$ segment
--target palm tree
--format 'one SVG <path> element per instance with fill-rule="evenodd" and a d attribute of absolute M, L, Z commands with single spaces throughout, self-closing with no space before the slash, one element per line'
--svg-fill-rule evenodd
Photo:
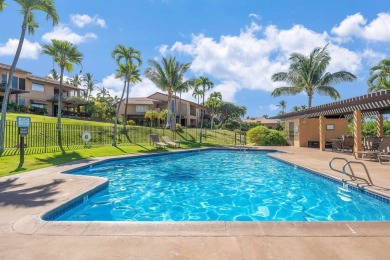
<path fill-rule="evenodd" d="M 209 110 L 210 108 L 211 120 L 211 125 L 210 129 L 213 129 L 214 119 L 215 116 L 218 111 L 217 111 L 221 101 L 222 101 L 222 96 L 220 92 L 215 92 L 211 93 L 209 98 L 206 102 L 206 108 L 207 106 Z"/>
<path fill-rule="evenodd" d="M 82 81 L 82 79 L 79 74 L 76 74 L 66 83 L 73 86 L 77 88 L 81 85 Z"/>
<path fill-rule="evenodd" d="M 167 109 L 163 109 L 159 112 L 158 117 L 158 119 L 164 122 L 168 119 L 167 118 L 168 110 Z"/>
<path fill-rule="evenodd" d="M 97 97 L 99 100 L 99 102 L 103 102 L 100 100 L 104 100 L 106 96 L 109 97 L 110 95 L 108 90 L 104 87 L 102 87 L 102 89 L 97 93 Z"/>
<path fill-rule="evenodd" d="M 89 100 L 90 95 L 91 97 L 92 92 L 95 88 L 94 82 L 93 79 L 93 74 L 89 73 L 86 73 L 84 77 L 83 76 L 83 81 L 85 85 L 86 89 L 86 99 Z"/>
<path fill-rule="evenodd" d="M 194 84 L 194 80 L 191 79 L 183 83 L 178 85 L 175 89 L 175 92 L 179 92 L 179 124 L 181 124 L 182 112 L 181 105 L 182 97 L 181 99 L 182 93 L 187 93 L 192 85 Z"/>
<path fill-rule="evenodd" d="M 202 95 L 204 95 L 203 90 L 200 88 L 196 86 L 195 86 L 192 96 L 195 98 L 197 98 L 198 107 L 199 107 L 200 101 L 201 100 L 199 100 Z M 196 116 L 196 128 L 198 128 L 198 113 Z"/>
<path fill-rule="evenodd" d="M 48 78 L 58 81 L 59 81 L 59 77 L 60 78 L 55 68 L 54 67 L 51 71 L 50 69 L 50 75 L 49 73 Z"/>
<path fill-rule="evenodd" d="M 123 45 L 119 45 L 112 51 L 112 56 L 116 61 L 119 66 L 122 62 L 124 64 L 128 64 L 130 68 L 134 66 L 134 68 L 130 69 L 134 72 L 133 73 L 137 70 L 135 69 L 142 64 L 141 56 L 141 52 L 131 47 L 127 48 Z M 126 131 L 126 122 L 128 105 L 129 91 L 130 82 L 128 77 L 125 76 L 127 75 L 121 75 L 125 77 L 125 86 L 123 87 L 127 88 L 126 102 L 125 104 L 124 123 L 123 121 L 124 127 L 124 131 Z M 134 78 L 133 76 L 133 83 L 137 82 L 138 81 L 134 81 L 137 77 L 136 75 Z M 137 62 L 137 66 L 135 66 L 133 62 Z M 139 81 L 141 81 L 139 76 L 138 76 Z"/>
<path fill-rule="evenodd" d="M 150 126 L 153 127 L 153 121 L 159 117 L 159 112 L 158 112 L 155 110 L 148 110 L 147 112 L 146 110 L 144 117 L 146 118 L 144 119 L 149 119 L 150 121 Z"/>
<path fill-rule="evenodd" d="M 207 77 L 202 77 L 202 76 L 195 82 L 195 86 L 199 87 L 202 86 L 203 95 L 202 93 L 203 99 L 202 105 L 204 108 L 205 98 L 205 93 L 206 91 L 211 89 L 214 87 L 214 83 L 210 81 Z M 201 121 L 200 138 L 200 143 L 202 143 L 202 132 L 204 116 L 204 110 L 202 109 L 201 117 Z"/>
<path fill-rule="evenodd" d="M 390 60 L 382 60 L 375 66 L 370 69 L 370 76 L 367 82 L 369 87 L 368 92 L 374 92 L 387 89 L 390 89 Z"/>
<path fill-rule="evenodd" d="M 35 20 L 34 11 L 41 11 L 46 13 L 46 18 L 52 20 L 53 26 L 59 23 L 59 18 L 56 10 L 54 4 L 54 0 L 14 0 L 22 7 L 20 12 L 23 16 L 22 29 L 17 48 L 10 70 L 7 83 L 4 94 L 3 99 L 1 114 L 0 135 L 0 154 L 4 153 L 4 147 L 6 119 L 6 115 L 8 100 L 13 79 L 14 72 L 16 68 L 17 64 L 19 58 L 21 53 L 26 32 L 27 28 L 29 34 L 34 34 L 35 30 L 39 25 Z M 4 0 L 1 0 L 1 8 L 5 7 L 4 6 Z"/>
<path fill-rule="evenodd" d="M 279 101 L 279 102 L 276 106 L 281 108 L 282 109 L 281 114 L 284 114 L 285 113 L 286 105 L 287 107 L 287 102 L 284 100 L 283 100 Z"/>
<path fill-rule="evenodd" d="M 58 118 L 57 122 L 58 138 L 58 142 L 61 148 L 61 127 L 62 105 L 62 98 L 63 90 L 62 92 L 64 71 L 71 72 L 73 69 L 73 64 L 81 65 L 81 62 L 83 58 L 83 54 L 77 50 L 77 46 L 75 46 L 71 43 L 67 41 L 63 41 L 52 39 L 51 42 L 53 43 L 43 45 L 42 50 L 42 54 L 46 54 L 52 57 L 54 62 L 60 67 L 60 79 L 58 101 L 58 112 L 57 114 Z"/>
<path fill-rule="evenodd" d="M 163 57 L 160 64 L 154 60 L 149 60 L 149 67 L 147 68 L 145 73 L 147 78 L 148 78 L 159 88 L 164 91 L 168 91 L 168 106 L 167 104 L 168 112 L 167 117 L 166 128 L 171 128 L 171 112 L 173 116 L 172 118 L 176 118 L 174 114 L 174 106 L 172 103 L 172 99 L 173 93 L 178 86 L 187 82 L 183 81 L 184 75 L 190 67 L 192 63 L 180 63 L 178 60 L 177 62 L 175 57 L 168 57 L 170 58 Z"/>
<path fill-rule="evenodd" d="M 6 0 L 0 0 L 0 11 L 4 10 L 2 9 L 7 5 L 3 2 Z"/>
<path fill-rule="evenodd" d="M 317 48 L 312 51 L 308 57 L 298 53 L 292 53 L 290 56 L 291 63 L 288 72 L 280 72 L 272 75 L 272 80 L 275 82 L 285 82 L 288 86 L 276 88 L 272 93 L 272 97 L 278 97 L 282 95 L 296 95 L 302 92 L 306 92 L 308 99 L 308 107 L 312 107 L 312 99 L 315 92 L 321 95 L 327 95 L 334 99 L 340 98 L 339 92 L 330 85 L 342 82 L 353 82 L 356 78 L 355 74 L 345 71 L 340 71 L 333 73 L 325 72 L 331 58 L 327 50 L 327 45 L 322 48 Z"/>

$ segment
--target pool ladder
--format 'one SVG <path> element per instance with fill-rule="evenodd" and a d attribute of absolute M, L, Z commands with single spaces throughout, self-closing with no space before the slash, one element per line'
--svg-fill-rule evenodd
<path fill-rule="evenodd" d="M 353 180 L 361 180 L 365 182 L 368 186 L 372 186 L 374 184 L 373 183 L 367 168 L 365 164 L 361 162 L 357 161 L 348 161 L 347 159 L 339 157 L 335 157 L 330 160 L 329 165 L 330 169 L 334 171 L 342 173 L 348 176 Z M 357 176 L 356 176 L 353 170 L 352 165 L 361 165 L 363 168 L 367 176 L 367 178 L 368 179 Z M 333 169 L 332 162 L 336 160 L 340 160 L 345 161 L 345 164 L 343 166 L 341 171 L 334 168 Z M 347 172 L 346 169 L 348 166 L 350 173 Z"/>

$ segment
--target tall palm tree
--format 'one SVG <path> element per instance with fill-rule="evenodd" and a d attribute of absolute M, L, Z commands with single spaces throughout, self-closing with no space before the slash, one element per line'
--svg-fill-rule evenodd
<path fill-rule="evenodd" d="M 90 95 L 91 97 L 92 92 L 95 88 L 95 86 L 93 78 L 93 74 L 90 73 L 86 73 L 84 77 L 83 76 L 83 81 L 85 85 L 86 89 L 86 99 L 89 100 Z"/>
<path fill-rule="evenodd" d="M 42 50 L 42 54 L 46 54 L 52 57 L 54 62 L 60 67 L 60 79 L 58 101 L 58 111 L 57 115 L 58 119 L 57 122 L 58 138 L 58 142 L 61 148 L 61 127 L 62 105 L 62 98 L 63 90 L 62 92 L 64 71 L 71 72 L 73 69 L 73 64 L 80 65 L 83 58 L 83 54 L 71 43 L 67 41 L 63 41 L 52 39 L 51 42 L 53 43 L 43 45 Z"/>
<path fill-rule="evenodd" d="M 132 71 L 135 72 L 138 66 L 142 65 L 141 54 L 141 52 L 131 47 L 127 48 L 123 45 L 118 45 L 112 52 L 112 56 L 116 61 L 118 65 L 123 64 L 127 64 Z M 123 125 L 124 123 L 124 131 L 126 131 L 126 127 L 128 103 L 129 94 L 130 82 L 126 76 L 127 75 L 122 75 L 125 76 L 125 83 L 124 87 L 127 88 L 127 91 L 125 107 L 124 120 Z M 137 62 L 137 66 L 133 65 Z M 132 82 L 135 83 L 136 81 Z M 135 68 L 130 68 L 133 67 Z"/>
<path fill-rule="evenodd" d="M 326 95 L 336 99 L 340 98 L 339 92 L 333 87 L 331 85 L 336 83 L 345 82 L 353 82 L 356 78 L 355 74 L 345 71 L 339 71 L 334 73 L 326 72 L 326 69 L 330 62 L 331 58 L 327 50 L 327 45 L 322 48 L 315 48 L 308 57 L 298 53 L 292 53 L 289 58 L 291 62 L 288 72 L 280 72 L 272 75 L 272 80 L 275 82 L 285 82 L 288 86 L 276 88 L 272 93 L 272 97 L 278 97 L 282 95 L 296 95 L 302 92 L 306 92 L 308 99 L 308 107 L 312 107 L 312 99 L 315 92 L 321 95 Z"/>
<path fill-rule="evenodd" d="M 210 81 L 207 77 L 202 77 L 202 76 L 195 82 L 195 86 L 200 87 L 201 85 L 203 93 L 203 95 L 202 93 L 203 99 L 202 105 L 204 108 L 205 99 L 205 95 L 206 91 L 211 89 L 214 87 L 214 83 Z M 204 116 L 204 109 L 202 109 L 201 117 L 201 121 L 200 138 L 200 143 L 202 143 L 202 132 Z"/>
<path fill-rule="evenodd" d="M 197 103 L 199 108 L 200 101 L 200 97 L 204 94 L 202 89 L 196 86 L 195 86 L 192 96 L 195 98 L 197 98 Z M 197 112 L 196 119 L 196 128 L 198 128 L 199 127 L 198 122 L 198 114 Z"/>
<path fill-rule="evenodd" d="M 187 82 L 183 81 L 184 75 L 190 67 L 192 63 L 180 63 L 178 60 L 177 62 L 175 57 L 163 57 L 160 64 L 154 60 L 149 60 L 149 67 L 147 68 L 145 73 L 147 78 L 148 78 L 159 88 L 164 91 L 168 91 L 168 103 L 167 108 L 168 110 L 166 128 L 171 128 L 171 113 L 173 116 L 172 118 L 176 118 L 174 114 L 174 107 L 172 103 L 172 99 L 173 93 L 177 87 L 182 84 Z"/>
<path fill-rule="evenodd" d="M 50 75 L 49 73 L 48 78 L 50 78 L 54 80 L 59 81 L 60 78 L 55 68 L 54 67 L 51 71 L 50 69 Z"/>
<path fill-rule="evenodd" d="M 175 92 L 179 92 L 179 124 L 181 124 L 182 112 L 181 106 L 182 102 L 182 93 L 187 93 L 192 86 L 193 86 L 194 82 L 194 80 L 192 79 L 178 85 L 175 89 Z"/>
<path fill-rule="evenodd" d="M 368 91 L 370 92 L 374 92 L 387 89 L 390 89 L 390 60 L 381 60 L 377 65 L 372 67 L 370 70 L 370 76 L 367 82 L 369 87 Z"/>
<path fill-rule="evenodd" d="M 100 91 L 97 93 L 97 97 L 99 100 L 99 102 L 104 102 L 105 98 L 110 96 L 110 94 L 108 90 L 104 87 L 102 87 Z"/>
<path fill-rule="evenodd" d="M 287 102 L 285 100 L 281 100 L 276 106 L 281 108 L 282 109 L 281 114 L 285 114 L 285 110 L 287 105 Z"/>
<path fill-rule="evenodd" d="M 78 88 L 81 85 L 82 81 L 82 76 L 81 78 L 79 74 L 75 74 L 72 78 L 71 77 L 67 83 L 68 84 Z"/>
<path fill-rule="evenodd" d="M 22 49 L 27 29 L 29 34 L 34 34 L 35 30 L 39 25 L 35 20 L 34 11 L 41 11 L 45 13 L 47 19 L 52 19 L 53 26 L 59 23 L 59 18 L 54 4 L 54 0 L 14 0 L 19 4 L 21 8 L 20 12 L 23 16 L 22 29 L 17 48 L 10 70 L 7 83 L 4 94 L 1 113 L 0 136 L 0 154 L 4 153 L 4 147 L 6 119 L 6 112 L 7 108 L 8 100 L 13 79 L 14 72 L 16 68 L 18 60 L 20 56 Z M 5 7 L 4 6 L 4 0 L 1 0 L 1 8 Z"/>

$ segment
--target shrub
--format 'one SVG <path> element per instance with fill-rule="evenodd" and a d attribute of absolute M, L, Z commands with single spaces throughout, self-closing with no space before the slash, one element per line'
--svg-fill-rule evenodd
<path fill-rule="evenodd" d="M 176 124 L 176 131 L 180 131 L 179 132 L 183 131 L 183 128 L 181 124 Z"/>
<path fill-rule="evenodd" d="M 264 126 L 258 126 L 256 127 L 251 129 L 247 132 L 247 136 L 250 142 L 250 143 L 254 143 L 257 145 L 267 146 L 272 145 L 285 145 L 286 143 L 286 138 L 284 132 L 279 131 L 270 129 Z"/>
<path fill-rule="evenodd" d="M 136 124 L 137 123 L 133 120 L 127 120 L 126 125 L 135 126 Z"/>

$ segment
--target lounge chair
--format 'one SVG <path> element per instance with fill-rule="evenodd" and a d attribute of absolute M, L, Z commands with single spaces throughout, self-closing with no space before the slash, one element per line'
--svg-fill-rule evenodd
<path fill-rule="evenodd" d="M 377 150 L 369 151 L 356 151 L 353 153 L 356 159 L 361 159 L 357 157 L 360 153 L 362 156 L 362 158 L 368 158 L 371 160 L 379 160 L 378 155 L 390 155 L 390 137 L 384 137 L 380 142 Z"/>
<path fill-rule="evenodd" d="M 345 153 L 345 151 L 350 149 L 351 151 L 352 152 L 353 152 L 354 142 L 354 137 L 350 136 L 342 136 L 342 148 L 344 151 Z"/>
<path fill-rule="evenodd" d="M 167 146 L 167 144 L 163 142 L 160 142 L 159 138 L 157 134 L 152 134 L 150 135 L 153 145 L 155 145 L 157 147 L 162 147 Z"/>
<path fill-rule="evenodd" d="M 175 147 L 179 147 L 180 146 L 180 142 L 178 141 L 173 141 L 167 136 L 163 136 L 161 137 L 165 143 L 169 146 Z"/>

